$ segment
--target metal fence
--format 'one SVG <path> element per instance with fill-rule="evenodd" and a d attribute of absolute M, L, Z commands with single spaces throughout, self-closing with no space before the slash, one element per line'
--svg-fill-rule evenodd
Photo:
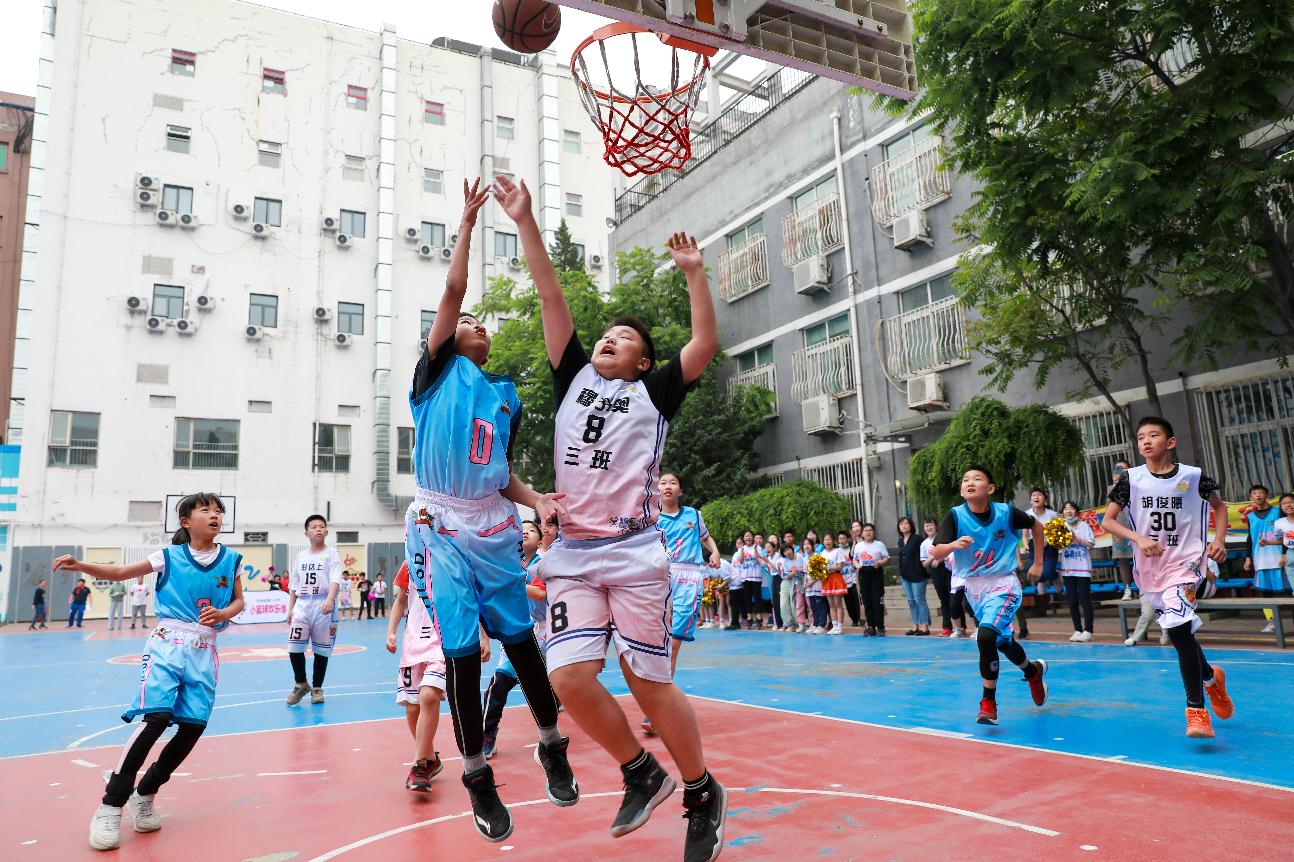
<path fill-rule="evenodd" d="M 792 357 L 793 374 L 792 393 L 795 404 L 801 404 L 807 399 L 823 395 L 843 395 L 853 391 L 855 386 L 852 362 L 853 339 L 849 336 L 841 336 L 819 344 L 796 351 Z"/>
<path fill-rule="evenodd" d="M 877 165 L 872 172 L 870 189 L 874 216 L 879 223 L 889 227 L 899 216 L 917 209 L 924 209 L 937 202 L 951 196 L 951 177 L 948 172 L 940 169 L 945 157 L 942 137 L 935 136 L 920 142 L 911 150 Z"/>
<path fill-rule="evenodd" d="M 1236 383 L 1201 388 L 1194 393 L 1199 426 L 1203 429 L 1204 468 L 1222 484 L 1225 498 L 1233 500 L 1246 499 L 1250 485 L 1257 483 L 1264 484 L 1276 495 L 1294 490 L 1294 372 L 1280 371 L 1267 376 Z"/>
<path fill-rule="evenodd" d="M 850 499 L 852 503 L 855 517 L 862 517 L 865 510 L 865 475 L 863 459 L 858 458 L 839 463 L 818 467 L 805 468 L 801 470 L 799 478 L 813 481 Z M 834 531 L 848 530 L 850 525 L 834 525 L 826 524 L 818 526 L 820 530 L 830 529 Z"/>
<path fill-rule="evenodd" d="M 956 297 L 949 297 L 901 314 L 885 318 L 882 327 L 886 347 L 885 362 L 890 375 L 900 381 L 967 362 L 970 358 L 965 337 L 965 309 Z"/>
<path fill-rule="evenodd" d="M 772 392 L 774 396 L 769 418 L 779 416 L 777 393 L 776 368 L 775 363 L 767 363 L 745 371 L 741 371 L 728 380 L 728 390 L 730 395 L 737 386 L 759 386 Z"/>
<path fill-rule="evenodd" d="M 833 194 L 816 200 L 797 209 L 783 217 L 782 224 L 783 243 L 782 258 L 784 266 L 790 268 L 818 254 L 823 254 L 843 246 L 843 236 L 839 201 Z"/>
<path fill-rule="evenodd" d="M 768 284 L 769 280 L 766 237 L 761 233 L 727 249 L 720 256 L 718 262 L 718 278 L 717 291 L 720 298 L 728 302 L 732 302 Z"/>
<path fill-rule="evenodd" d="M 1051 493 L 1052 508 L 1059 510 L 1064 501 L 1073 500 L 1081 508 L 1098 507 L 1106 503 L 1106 490 L 1113 478 L 1113 468 L 1116 461 L 1130 458 L 1132 447 L 1127 438 L 1127 430 L 1120 415 L 1112 410 L 1072 418 L 1082 433 L 1084 464 L 1072 471 Z"/>

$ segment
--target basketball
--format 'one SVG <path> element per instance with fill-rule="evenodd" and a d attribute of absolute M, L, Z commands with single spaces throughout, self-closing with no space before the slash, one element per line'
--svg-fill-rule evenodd
<path fill-rule="evenodd" d="M 521 53 L 532 54 L 548 48 L 559 34 L 561 20 L 560 7 L 545 0 L 495 0 L 492 12 L 492 18 L 495 31 L 501 41 L 510 48 Z"/>

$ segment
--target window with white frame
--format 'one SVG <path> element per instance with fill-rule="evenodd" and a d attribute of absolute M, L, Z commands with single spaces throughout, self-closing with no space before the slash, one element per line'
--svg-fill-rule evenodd
<path fill-rule="evenodd" d="M 969 360 L 964 323 L 964 309 L 957 299 L 949 273 L 902 291 L 898 293 L 899 314 L 883 319 L 887 351 L 885 359 L 890 375 L 900 379 L 907 379 Z"/>
<path fill-rule="evenodd" d="M 413 468 L 414 429 L 410 427 L 397 427 L 397 461 L 396 470 L 397 474 L 413 474 Z"/>
<path fill-rule="evenodd" d="M 281 160 L 283 147 L 282 143 L 260 140 L 258 144 L 258 164 L 265 167 L 278 168 L 281 166 Z"/>
<path fill-rule="evenodd" d="M 802 332 L 805 347 L 812 347 L 826 342 L 835 338 L 849 334 L 849 319 L 847 313 L 839 315 L 821 323 L 804 328 Z"/>
<path fill-rule="evenodd" d="M 270 328 L 277 328 L 277 310 L 278 296 L 254 293 L 249 295 L 249 325 Z"/>
<path fill-rule="evenodd" d="M 586 249 L 584 244 L 580 243 L 572 243 L 572 245 L 576 251 L 580 263 L 583 264 L 586 260 Z"/>
<path fill-rule="evenodd" d="M 177 49 L 172 49 L 171 56 L 170 70 L 172 74 L 190 77 L 195 76 L 196 62 L 196 56 L 195 52 Z"/>
<path fill-rule="evenodd" d="M 240 424 L 238 420 L 177 418 L 176 423 L 173 456 L 173 469 L 196 470 L 238 470 Z"/>
<path fill-rule="evenodd" d="M 190 152 L 191 136 L 191 127 L 168 124 L 166 128 L 166 150 L 173 152 L 186 154 Z"/>
<path fill-rule="evenodd" d="M 517 235 L 514 234 L 496 231 L 494 234 L 495 242 L 495 246 L 494 253 L 496 258 L 511 258 L 517 256 Z"/>
<path fill-rule="evenodd" d="M 1262 484 L 1279 493 L 1294 489 L 1294 371 L 1274 370 L 1269 373 L 1238 382 L 1200 387 L 1193 393 L 1198 426 L 1205 431 L 1202 442 L 1205 471 L 1223 485 L 1224 499 L 1245 499 L 1252 484 Z"/>
<path fill-rule="evenodd" d="M 339 302 L 337 313 L 337 332 L 355 335 L 363 335 L 364 329 L 364 304 L 345 302 Z"/>
<path fill-rule="evenodd" d="M 364 157 L 356 155 L 345 155 L 343 167 L 343 179 L 350 181 L 364 181 L 366 164 Z"/>
<path fill-rule="evenodd" d="M 426 340 L 435 322 L 437 312 L 434 310 L 422 309 L 420 313 L 420 331 L 422 339 Z"/>
<path fill-rule="evenodd" d="M 797 210 L 803 209 L 820 200 L 836 195 L 837 190 L 835 174 L 833 172 L 797 194 L 793 197 L 793 208 Z"/>
<path fill-rule="evenodd" d="M 443 223 L 427 222 L 421 222 L 421 240 L 422 244 L 431 246 L 433 248 L 443 248 L 446 244 L 446 227 Z"/>
<path fill-rule="evenodd" d="M 262 78 L 262 92 L 266 94 L 277 94 L 282 95 L 286 93 L 285 81 L 286 76 L 284 71 L 263 67 Z"/>
<path fill-rule="evenodd" d="M 564 130 L 563 143 L 563 148 L 565 152 L 576 154 L 582 153 L 582 140 L 580 131 L 569 130 Z"/>
<path fill-rule="evenodd" d="M 427 99 L 424 103 L 424 122 L 427 124 L 443 126 L 445 123 L 445 104 Z"/>
<path fill-rule="evenodd" d="M 314 468 L 316 472 L 349 473 L 351 449 L 351 426 L 315 423 L 315 434 Z"/>
<path fill-rule="evenodd" d="M 61 467 L 96 467 L 100 414 L 95 413 L 54 410 L 50 414 L 50 432 L 47 465 Z"/>
<path fill-rule="evenodd" d="M 193 205 L 193 188 L 168 185 L 164 185 L 162 199 L 162 209 L 172 211 L 183 214 L 192 213 Z"/>
<path fill-rule="evenodd" d="M 514 117 L 496 116 L 496 138 L 503 140 L 514 140 L 515 136 L 515 126 Z"/>
<path fill-rule="evenodd" d="M 1066 500 L 1074 500 L 1080 508 L 1101 507 L 1108 501 L 1106 496 L 1107 488 L 1114 481 L 1113 472 L 1115 463 L 1121 460 L 1127 462 L 1133 448 L 1129 443 L 1127 430 L 1120 414 L 1112 409 L 1071 418 L 1080 430 L 1083 443 L 1083 464 L 1071 471 L 1055 490 L 1052 506 L 1057 507 Z"/>
<path fill-rule="evenodd" d="M 729 249 L 739 245 L 757 236 L 763 235 L 764 231 L 762 216 L 727 235 L 727 241 Z"/>
<path fill-rule="evenodd" d="M 429 168 L 424 169 L 423 185 L 425 193 L 440 194 L 444 194 L 443 171 L 439 169 Z"/>
<path fill-rule="evenodd" d="M 150 312 L 154 316 L 175 319 L 184 318 L 185 298 L 185 290 L 182 286 L 159 284 L 155 284 Z"/>
<path fill-rule="evenodd" d="M 739 372 L 749 372 L 760 366 L 774 364 L 772 344 L 766 344 L 737 355 L 736 359 Z"/>
<path fill-rule="evenodd" d="M 565 193 L 565 212 L 567 216 L 577 217 L 582 215 L 582 208 L 583 204 L 582 195 L 573 193 Z"/>
<path fill-rule="evenodd" d="M 340 232 L 354 238 L 361 238 L 365 237 L 366 215 L 363 211 L 352 211 L 342 209 L 340 213 Z"/>
<path fill-rule="evenodd" d="M 282 223 L 282 200 L 255 197 L 254 202 L 254 208 L 253 221 L 276 227 L 280 227 Z"/>
<path fill-rule="evenodd" d="M 367 111 L 368 99 L 368 89 L 354 84 L 347 86 L 346 97 L 346 103 L 349 108 L 363 111 Z"/>

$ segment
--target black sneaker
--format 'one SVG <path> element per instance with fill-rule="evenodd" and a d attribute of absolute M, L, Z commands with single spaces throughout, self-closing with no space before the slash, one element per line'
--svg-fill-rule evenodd
<path fill-rule="evenodd" d="M 482 770 L 462 776 L 462 781 L 469 794 L 473 815 L 472 821 L 477 832 L 483 837 L 492 842 L 503 842 L 513 833 L 513 823 L 510 814 L 499 798 L 494 780 L 492 769 L 488 765 Z"/>
<path fill-rule="evenodd" d="M 684 817 L 688 820 L 684 852 L 684 862 L 711 862 L 718 858 L 723 846 L 723 837 L 727 811 L 727 791 L 711 777 L 711 789 L 696 799 L 690 799 L 688 793 L 684 795 Z"/>
<path fill-rule="evenodd" d="M 667 799 L 677 787 L 676 783 L 652 755 L 648 754 L 646 764 L 631 773 L 621 767 L 625 791 L 621 806 L 611 828 L 612 837 L 621 837 L 643 826 L 649 818 L 653 810 Z"/>
<path fill-rule="evenodd" d="M 560 807 L 575 805 L 579 799 L 579 789 L 567 756 L 569 738 L 563 737 L 560 741 L 551 745 L 540 743 L 535 748 L 534 760 L 545 770 L 547 777 L 547 796 L 552 803 Z"/>

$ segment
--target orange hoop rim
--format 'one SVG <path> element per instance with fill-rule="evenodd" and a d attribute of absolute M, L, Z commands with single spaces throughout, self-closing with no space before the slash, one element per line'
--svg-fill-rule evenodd
<path fill-rule="evenodd" d="M 600 101 L 608 103 L 627 103 L 650 104 L 661 98 L 671 98 L 685 96 L 695 87 L 701 77 L 710 67 L 709 61 L 719 49 L 680 37 L 654 31 L 648 28 L 622 21 L 618 21 L 603 26 L 594 31 L 573 50 L 570 62 L 572 76 L 580 88 L 590 92 Z M 580 76 L 577 66 L 581 53 L 595 42 L 602 42 L 614 37 L 637 33 L 649 33 L 656 36 L 669 47 L 685 50 L 701 55 L 703 59 L 701 71 L 686 84 L 667 94 L 627 98 L 604 92 L 592 86 Z"/>

